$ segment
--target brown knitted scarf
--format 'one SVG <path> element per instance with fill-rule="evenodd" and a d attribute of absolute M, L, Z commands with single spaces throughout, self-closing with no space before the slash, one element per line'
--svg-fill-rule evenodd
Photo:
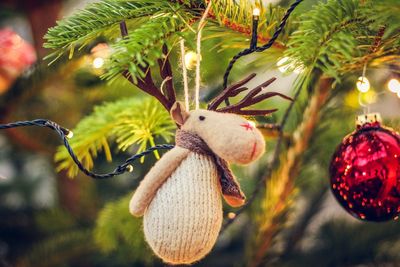
<path fill-rule="evenodd" d="M 211 157 L 216 165 L 219 176 L 219 179 L 223 195 L 229 196 L 243 200 L 246 199 L 244 195 L 236 181 L 230 168 L 227 162 L 223 159 L 216 155 L 202 139 L 197 135 L 191 132 L 186 131 L 177 129 L 176 133 L 175 140 L 177 146 L 187 149 L 195 153 L 206 155 Z"/>

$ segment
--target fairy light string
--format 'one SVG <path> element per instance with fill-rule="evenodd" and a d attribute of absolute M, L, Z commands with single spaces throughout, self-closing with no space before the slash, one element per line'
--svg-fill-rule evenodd
<path fill-rule="evenodd" d="M 50 129 L 54 131 L 58 134 L 62 141 L 69 154 L 80 171 L 81 171 L 86 175 L 94 179 L 106 179 L 114 177 L 122 174 L 126 172 L 132 172 L 133 170 L 131 163 L 151 153 L 156 150 L 167 150 L 172 149 L 174 145 L 165 144 L 153 146 L 142 152 L 138 154 L 132 156 L 125 160 L 125 162 L 119 165 L 111 172 L 103 174 L 97 174 L 87 169 L 78 158 L 74 152 L 68 140 L 73 137 L 73 132 L 63 127 L 52 121 L 44 119 L 38 119 L 30 121 L 21 121 L 5 124 L 0 124 L 0 129 L 8 129 L 27 126 L 34 126 L 45 127 Z"/>
<path fill-rule="evenodd" d="M 252 37 L 250 48 L 245 49 L 234 56 L 229 63 L 224 75 L 223 80 L 223 89 L 227 89 L 228 80 L 229 76 L 234 65 L 240 58 L 246 56 L 255 52 L 262 52 L 270 48 L 275 42 L 285 27 L 289 17 L 295 9 L 303 0 L 296 0 L 289 8 L 286 12 L 281 21 L 279 26 L 269 41 L 264 45 L 260 47 L 257 47 L 257 41 L 253 39 L 257 39 L 257 27 L 254 26 L 258 26 L 258 22 L 253 24 L 253 32 Z M 229 101 L 227 98 L 225 101 L 226 105 L 230 105 Z M 256 17 L 253 12 L 253 22 Z"/>

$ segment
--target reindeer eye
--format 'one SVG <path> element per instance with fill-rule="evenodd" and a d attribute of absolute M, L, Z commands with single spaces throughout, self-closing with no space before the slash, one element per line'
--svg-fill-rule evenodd
<path fill-rule="evenodd" d="M 199 116 L 199 120 L 202 121 L 206 120 L 205 119 L 205 117 L 203 116 Z"/>

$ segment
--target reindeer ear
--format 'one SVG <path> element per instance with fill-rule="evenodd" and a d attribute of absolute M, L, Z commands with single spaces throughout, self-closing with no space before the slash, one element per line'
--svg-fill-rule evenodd
<path fill-rule="evenodd" d="M 174 103 L 170 110 L 171 117 L 172 117 L 175 122 L 179 125 L 183 125 L 189 116 L 189 114 L 186 110 L 183 103 L 182 103 L 178 101 Z"/>

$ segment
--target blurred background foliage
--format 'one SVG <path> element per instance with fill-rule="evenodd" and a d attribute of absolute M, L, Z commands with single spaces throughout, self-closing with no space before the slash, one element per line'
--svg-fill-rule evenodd
<path fill-rule="evenodd" d="M 279 78 L 269 89 L 291 95 L 300 90 L 300 95 L 285 129 L 284 148 L 280 160 L 255 203 L 222 234 L 211 254 L 194 266 L 246 266 L 251 264 L 262 266 L 396 266 L 400 264 L 399 249 L 400 226 L 398 222 L 378 223 L 359 222 L 345 213 L 329 193 L 328 167 L 332 153 L 343 137 L 354 130 L 354 117 L 362 112 L 355 83 L 367 61 L 372 90 L 362 96 L 371 109 L 382 113 L 386 125 L 398 130 L 400 125 L 400 99 L 385 87 L 389 79 L 399 77 L 400 23 L 398 0 L 368 1 L 345 0 L 337 1 L 306 0 L 296 10 L 283 34 L 271 50 L 244 58 L 234 68 L 230 81 L 238 80 L 251 72 L 259 73 L 252 86 L 275 76 Z M 0 2 L 0 29 L 10 28 L 34 47 L 38 61 L 14 76 L 5 70 L 0 70 L 0 123 L 44 117 L 75 131 L 72 146 L 87 167 L 99 172 L 107 172 L 127 157 L 155 144 L 173 142 L 174 125 L 160 105 L 118 75 L 125 63 L 133 62 L 128 71 L 135 77 L 143 76 L 138 67 L 144 62 L 154 64 L 161 53 L 161 44 L 165 42 L 172 48 L 170 56 L 178 98 L 183 99 L 177 39 L 183 37 L 189 50 L 195 50 L 194 37 L 188 22 L 198 17 L 202 10 L 201 1 L 149 1 L 107 0 L 94 4 L 83 12 L 76 9 L 85 7 L 88 1 L 68 0 L 18 1 L 7 0 Z M 93 181 L 77 172 L 56 136 L 45 129 L 26 128 L 0 132 L 0 266 L 164 266 L 152 254 L 144 240 L 141 221 L 128 213 L 128 201 L 135 187 L 160 155 L 153 154 L 135 165 L 133 173 L 105 181 Z M 221 89 L 222 76 L 231 56 L 248 46 L 253 4 L 261 8 L 259 43 L 265 43 L 273 32 L 291 1 L 238 1 L 220 0 L 213 7 L 213 15 L 203 32 L 201 96 L 205 103 Z M 271 159 L 277 133 L 264 131 L 267 142 L 267 153 L 259 162 L 245 167 L 234 166 L 234 172 L 239 177 L 244 191 L 249 195 L 265 172 L 266 162 Z M 278 107 L 279 111 L 270 117 L 257 119 L 259 123 L 278 123 L 288 105 L 286 101 L 275 99 L 262 104 L 263 108 Z M 119 42 L 118 23 L 125 18 L 133 41 Z M 46 35 L 47 49 L 43 48 L 44 35 L 57 19 L 73 15 Z M 185 4 L 177 17 L 169 16 L 181 3 Z M 330 77 L 328 89 L 321 86 L 321 80 Z M 311 103 L 313 98 L 323 95 L 313 110 Z M 378 31 L 384 24 L 385 30 L 377 44 Z M 302 144 L 303 150 L 294 150 L 295 144 Z M 189 71 L 191 86 L 195 72 Z M 149 16 L 159 14 L 158 19 L 149 20 Z M 43 57 L 52 53 L 51 59 L 43 61 Z M 293 155 L 294 161 L 288 160 L 287 154 Z M 225 207 L 226 213 L 235 210 Z"/>

